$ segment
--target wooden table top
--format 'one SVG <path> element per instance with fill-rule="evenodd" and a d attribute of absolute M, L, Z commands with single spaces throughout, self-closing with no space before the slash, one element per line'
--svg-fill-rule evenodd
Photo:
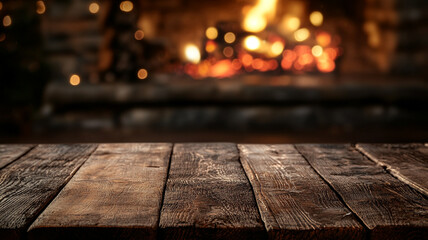
<path fill-rule="evenodd" d="M 219 143 L 129 143 L 125 144 L 80 144 L 0 145 L 0 239 L 428 239 L 428 146 L 423 144 L 322 144 L 274 145 Z"/>

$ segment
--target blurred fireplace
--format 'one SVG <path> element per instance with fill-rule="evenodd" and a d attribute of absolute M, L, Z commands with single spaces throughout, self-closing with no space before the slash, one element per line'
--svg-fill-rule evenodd
<path fill-rule="evenodd" d="M 244 19 L 258 4 L 253 0 L 224 0 L 210 1 L 182 0 L 96 1 L 83 0 L 71 1 L 55 1 L 51 0 L 43 17 L 42 26 L 46 49 L 53 73 L 53 80 L 45 91 L 45 104 L 36 127 L 40 131 L 85 129 L 107 131 L 120 129 L 129 132 L 140 130 L 155 132 L 160 131 L 221 131 L 256 132 L 280 134 L 294 132 L 309 135 L 315 132 L 320 139 L 325 133 L 342 137 L 335 138 L 343 141 L 347 139 L 382 140 L 382 136 L 397 140 L 420 139 L 428 133 L 426 107 L 428 91 L 427 80 L 427 2 L 416 0 L 365 0 L 351 1 L 329 0 L 277 0 L 274 17 L 266 17 L 267 25 L 262 31 L 252 32 L 243 28 Z M 249 36 L 257 36 L 259 49 L 250 49 L 244 43 Z M 311 22 L 310 15 L 319 11 L 324 18 L 320 26 Z M 307 29 L 310 35 L 299 42 L 295 33 L 301 29 Z M 206 33 L 210 27 L 215 27 L 217 34 L 215 40 Z M 224 36 L 229 32 L 233 33 L 235 40 L 228 43 Z M 328 42 L 324 46 L 322 36 L 327 37 Z M 320 52 L 313 48 L 318 45 L 322 48 Z M 245 63 L 249 55 L 252 62 Z M 327 60 L 334 64 L 324 64 Z"/>
<path fill-rule="evenodd" d="M 253 8 L 257 7 L 257 1 L 253 0 L 218 1 L 172 0 L 152 1 L 146 0 L 132 1 L 132 9 L 123 9 L 125 1 L 98 1 L 99 11 L 93 15 L 87 10 L 91 1 L 80 0 L 78 1 L 50 1 L 48 11 L 44 16 L 44 31 L 46 38 L 46 44 L 57 80 L 68 81 L 71 74 L 78 74 L 83 82 L 97 83 L 104 82 L 137 81 L 146 75 L 145 71 L 138 73 L 140 69 L 146 69 L 150 75 L 161 73 L 187 73 L 198 78 L 210 76 L 227 76 L 246 73 L 265 72 L 276 74 L 320 73 L 318 57 L 314 57 L 311 51 L 312 46 L 322 45 L 318 40 L 331 42 L 321 48 L 332 50 L 325 56 L 336 55 L 334 67 L 324 64 L 324 72 L 335 72 L 341 74 L 426 74 L 428 32 L 426 28 L 426 2 L 416 0 L 365 0 L 351 1 L 329 0 L 320 1 L 312 0 L 295 0 L 279 1 L 265 0 L 260 2 L 274 2 L 275 10 L 267 26 L 263 31 L 252 33 L 241 28 L 245 18 Z M 202 58 L 197 66 L 188 66 L 184 48 L 190 44 L 194 44 Z M 244 40 L 247 35 L 256 35 L 264 45 L 259 47 L 258 51 L 248 51 L 245 47 Z M 316 11 L 322 12 L 324 19 L 321 26 L 314 26 L 310 21 L 310 14 Z M 206 73 L 220 60 L 235 60 L 234 64 L 218 66 L 220 74 Z M 310 37 L 299 43 L 295 38 L 295 31 L 301 29 L 309 29 Z M 219 36 L 213 40 L 206 39 L 205 32 L 209 27 L 216 27 Z M 306 62 L 312 62 L 304 66 L 298 66 L 299 59 L 292 55 L 300 51 L 307 55 Z M 254 59 L 263 60 L 257 70 L 257 62 L 250 62 L 248 67 L 242 66 L 249 54 Z M 228 32 L 235 34 L 236 40 L 229 45 L 222 37 Z M 273 55 L 263 48 L 272 48 L 275 43 L 280 54 Z M 287 66 L 285 59 L 296 59 Z M 286 54 L 287 50 L 292 50 L 290 54 Z"/>

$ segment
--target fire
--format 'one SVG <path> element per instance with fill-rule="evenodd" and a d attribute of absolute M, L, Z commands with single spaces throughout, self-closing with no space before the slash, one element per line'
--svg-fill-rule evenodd
<path fill-rule="evenodd" d="M 245 17 L 244 18 L 243 25 L 243 29 L 249 32 L 259 32 L 263 31 L 266 27 L 269 21 L 273 20 L 276 10 L 276 6 L 277 0 L 258 0 L 257 4 L 249 10 Z"/>
<path fill-rule="evenodd" d="M 188 61 L 196 64 L 197 62 L 198 64 L 201 58 L 200 52 L 196 45 L 192 44 L 188 44 L 185 48 L 185 56 Z"/>
<path fill-rule="evenodd" d="M 242 25 L 242 31 L 226 29 L 221 25 L 212 26 L 205 29 L 204 42 L 201 53 L 195 44 L 186 45 L 185 50 L 185 57 L 188 63 L 184 67 L 184 72 L 194 78 L 199 79 L 209 77 L 223 78 L 243 73 L 273 71 L 277 73 L 284 73 L 289 72 L 298 74 L 311 72 L 318 73 L 329 73 L 335 71 L 337 58 L 342 54 L 339 36 L 330 33 L 322 28 L 324 19 L 323 13 L 314 11 L 307 15 L 305 20 L 303 15 L 304 11 L 300 14 L 295 11 L 285 12 L 275 27 L 272 22 L 275 15 L 277 0 L 258 0 L 255 6 L 248 7 L 243 11 L 245 15 Z"/>
<path fill-rule="evenodd" d="M 246 37 L 244 41 L 244 47 L 249 50 L 252 51 L 259 49 L 261 43 L 260 39 L 257 36 L 251 35 L 247 37 Z"/>

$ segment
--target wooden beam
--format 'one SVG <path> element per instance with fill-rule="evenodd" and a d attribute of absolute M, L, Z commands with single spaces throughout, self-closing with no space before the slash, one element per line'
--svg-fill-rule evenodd
<path fill-rule="evenodd" d="M 402 181 L 408 184 L 414 188 L 420 191 L 428 196 L 428 148 L 421 144 L 358 144 L 356 147 L 373 161 L 381 166 L 385 167 L 390 173 Z"/>
<path fill-rule="evenodd" d="M 371 235 L 372 239 L 425 239 L 428 234 L 428 198 L 419 192 L 384 171 L 382 167 L 376 165 L 350 145 L 296 145 L 297 149 L 301 152 L 311 165 L 336 191 L 349 207 L 363 222 L 371 231 Z"/>
<path fill-rule="evenodd" d="M 10 163 L 14 161 L 35 147 L 35 145 L 25 144 L 0 144 L 0 169 L 1 169 Z"/>
<path fill-rule="evenodd" d="M 235 144 L 221 143 L 213 143 L 205 144 L 199 143 L 197 144 L 178 144 L 174 146 L 169 175 L 165 192 L 164 202 L 160 217 L 161 239 L 261 239 L 265 237 L 265 231 L 256 204 L 251 187 L 240 164 L 238 150 Z"/>
<path fill-rule="evenodd" d="M 172 145 L 160 143 L 145 143 L 143 144 L 101 144 L 98 149 L 81 168 L 57 197 L 36 220 L 29 230 L 31 239 L 133 239 L 156 239 L 156 233 L 158 224 L 164 186 L 166 181 L 169 161 Z"/>
<path fill-rule="evenodd" d="M 71 177 L 90 155 L 95 149 L 97 145 L 79 144 L 74 145 L 39 145 L 27 154 L 0 171 L 0 239 L 19 239 L 28 227 L 37 216 L 55 196 Z"/>
<path fill-rule="evenodd" d="M 269 239 L 365 239 L 365 228 L 360 224 L 355 216 L 340 200 L 336 195 L 292 145 L 238 145 L 240 150 L 242 164 L 253 187 L 260 213 L 269 235 Z"/>

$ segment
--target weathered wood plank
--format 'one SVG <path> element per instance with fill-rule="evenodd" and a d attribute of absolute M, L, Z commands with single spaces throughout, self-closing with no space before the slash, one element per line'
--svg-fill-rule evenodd
<path fill-rule="evenodd" d="M 365 229 L 358 221 L 354 214 L 343 204 L 330 187 L 326 184 L 292 145 L 238 145 L 240 150 L 242 164 L 253 187 L 261 216 L 269 235 L 270 239 L 366 239 Z"/>
<path fill-rule="evenodd" d="M 372 160 L 378 164 L 385 167 L 394 176 L 418 190 L 424 193 L 428 196 L 428 148 L 421 144 L 357 144 L 357 149 L 364 153 Z"/>
<path fill-rule="evenodd" d="M 160 224 L 161 238 L 166 239 L 260 239 L 265 237 L 265 231 L 259 214 L 251 187 L 240 164 L 238 150 L 235 144 L 221 143 L 200 144 L 178 144 L 174 146 L 169 175 L 165 192 L 163 207 L 161 211 Z"/>
<path fill-rule="evenodd" d="M 356 214 L 371 231 L 371 235 L 372 239 L 427 239 L 428 233 L 428 200 L 426 196 L 400 181 L 384 171 L 381 167 L 376 165 L 350 145 L 297 145 L 296 147 L 306 158 L 311 165 L 336 191 L 346 203 L 351 210 Z"/>
<path fill-rule="evenodd" d="M 96 145 L 80 144 L 78 145 L 39 145 L 30 152 L 16 161 L 12 164 L 0 170 L 0 239 L 15 239 L 21 237 L 23 233 L 35 218 L 60 190 L 83 163 L 95 149 Z"/>
<path fill-rule="evenodd" d="M 30 150 L 35 147 L 35 145 L 25 144 L 0 144 L 0 169 L 17 159 Z"/>
<path fill-rule="evenodd" d="M 55 199 L 37 219 L 29 229 L 30 239 L 155 239 L 158 224 L 164 186 L 166 181 L 169 161 L 172 145 L 160 143 L 146 143 L 142 144 L 101 144 L 96 151 L 80 169 Z"/>

